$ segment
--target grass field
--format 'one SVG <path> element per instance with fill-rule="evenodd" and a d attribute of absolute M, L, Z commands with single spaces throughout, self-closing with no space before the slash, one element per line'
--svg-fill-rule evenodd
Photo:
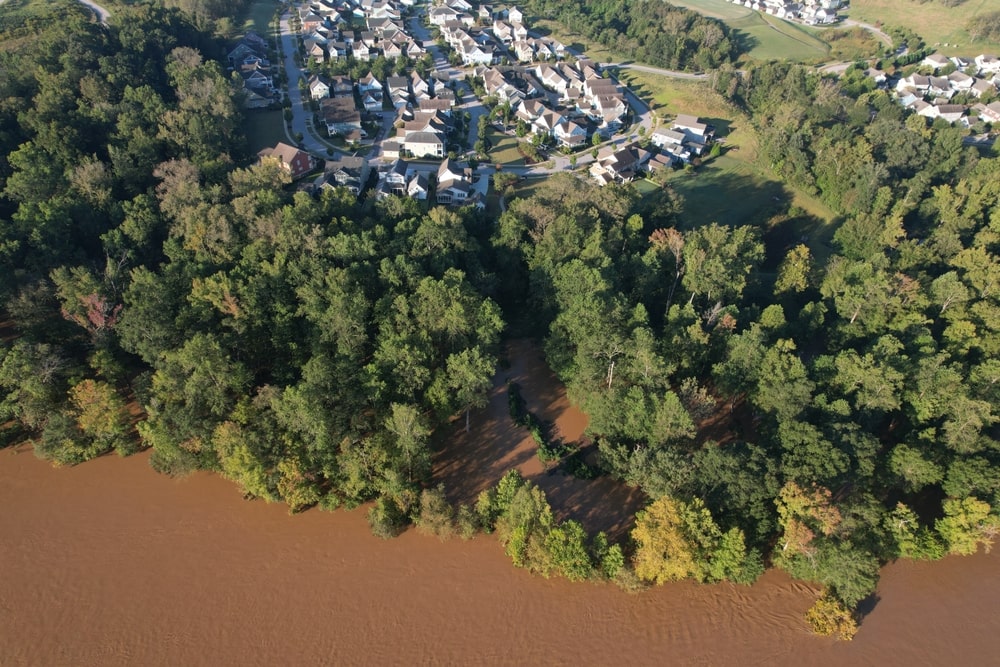
<path fill-rule="evenodd" d="M 785 238 L 797 241 L 806 237 L 815 257 L 829 256 L 831 239 L 836 226 L 834 213 L 819 200 L 780 183 L 758 159 L 756 135 L 746 116 L 709 88 L 706 82 L 685 80 L 622 69 L 620 79 L 649 104 L 660 118 L 681 113 L 696 115 L 717 127 L 717 135 L 725 139 L 726 153 L 692 172 L 677 171 L 668 182 L 685 200 L 682 221 L 688 227 L 711 222 L 734 225 L 751 224 L 764 226 L 773 218 L 790 210 L 797 212 L 782 224 L 782 230 L 769 231 L 767 235 L 777 238 L 776 246 L 785 246 Z M 636 187 L 644 193 L 657 187 L 649 182 L 640 182 Z"/>
<path fill-rule="evenodd" d="M 583 54 L 588 58 L 597 62 L 609 62 L 619 60 L 608 49 L 596 43 L 591 42 L 578 33 L 569 30 L 555 21 L 543 19 L 538 19 L 531 23 L 532 29 L 542 34 L 549 35 L 558 40 L 570 49 Z"/>
<path fill-rule="evenodd" d="M 1000 52 L 1000 43 L 973 42 L 964 28 L 969 19 L 984 13 L 1000 11 L 1000 0 L 968 0 L 955 7 L 946 7 L 937 1 L 919 2 L 915 0 L 852 0 L 850 10 L 845 13 L 853 19 L 870 23 L 905 27 L 922 36 L 928 45 L 936 48 L 948 55 L 976 55 L 982 52 Z"/>
<path fill-rule="evenodd" d="M 743 46 L 748 51 L 747 58 L 765 60 L 773 59 L 812 62 L 825 59 L 829 52 L 829 46 L 809 29 L 723 0 L 671 0 L 672 4 L 684 7 L 705 15 L 720 19 L 732 28 L 738 30 L 738 36 Z"/>
<path fill-rule="evenodd" d="M 754 14 L 754 10 L 723 0 L 671 0 L 670 4 L 683 7 L 694 10 L 703 15 L 719 19 L 727 22 L 733 20 L 745 18 Z"/>
<path fill-rule="evenodd" d="M 253 29 L 263 36 L 267 36 L 270 32 L 269 26 L 276 10 L 277 4 L 274 0 L 259 0 L 250 5 L 244 26 L 245 30 Z"/>
<path fill-rule="evenodd" d="M 266 147 L 272 147 L 279 141 L 287 142 L 288 140 L 284 132 L 282 110 L 273 111 L 252 111 L 246 114 L 245 131 L 247 135 L 249 147 L 254 154 Z"/>
<path fill-rule="evenodd" d="M 491 127 L 488 132 L 487 137 L 490 142 L 492 147 L 489 153 L 489 162 L 509 166 L 524 166 L 525 162 L 523 157 L 518 150 L 518 139 L 510 136 L 501 134 Z"/>
<path fill-rule="evenodd" d="M 683 228 L 691 229 L 713 222 L 733 226 L 751 225 L 760 228 L 768 251 L 766 264 L 772 271 L 790 247 L 804 242 L 818 261 L 825 261 L 832 252 L 832 239 L 837 226 L 834 213 L 820 202 L 804 194 L 787 187 L 753 163 L 743 160 L 738 153 L 731 152 L 717 158 L 693 172 L 677 171 L 668 179 L 668 183 L 684 200 L 680 221 Z M 651 181 L 637 182 L 639 192 L 645 194 L 658 188 Z"/>

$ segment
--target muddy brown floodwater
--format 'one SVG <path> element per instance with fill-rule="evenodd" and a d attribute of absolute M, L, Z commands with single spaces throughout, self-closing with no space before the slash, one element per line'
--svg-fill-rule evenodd
<path fill-rule="evenodd" d="M 146 453 L 122 460 L 113 454 L 71 469 L 54 469 L 23 448 L 0 450 L 0 665 L 60 666 L 97 665 L 420 665 L 424 664 L 665 665 L 977 665 L 1000 664 L 1000 556 L 983 554 L 933 563 L 896 563 L 885 568 L 878 590 L 880 598 L 852 644 L 811 637 L 801 618 L 816 594 L 813 588 L 771 571 L 753 586 L 672 584 L 631 596 L 610 585 L 545 580 L 513 568 L 492 536 L 443 543 L 411 532 L 386 542 L 371 536 L 363 511 L 288 515 L 283 506 L 244 501 L 231 483 L 203 472 L 175 480 L 152 472 Z M 559 514 L 578 517 L 590 528 L 616 529 L 636 500 L 627 490 L 606 480 L 586 483 L 545 475 L 518 433 L 506 433 L 506 399 L 499 384 L 487 409 L 473 416 L 475 431 L 449 443 L 435 460 L 435 474 L 453 484 L 454 498 L 467 498 L 514 465 L 546 487 Z M 497 381 L 510 377 L 521 383 L 530 408 L 555 421 L 563 437 L 574 440 L 585 427 L 585 416 L 572 410 L 532 349 L 513 349 L 520 357 Z M 448 449 L 457 447 L 482 464 L 463 468 Z"/>

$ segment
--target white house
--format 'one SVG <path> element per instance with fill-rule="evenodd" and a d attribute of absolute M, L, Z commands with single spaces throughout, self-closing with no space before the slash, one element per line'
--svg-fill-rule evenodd
<path fill-rule="evenodd" d="M 1000 58 L 994 55 L 988 54 L 981 54 L 975 57 L 975 63 L 978 68 L 981 75 L 987 73 L 1000 73 Z"/>
<path fill-rule="evenodd" d="M 555 126 L 553 135 L 561 147 L 575 148 L 585 144 L 587 137 L 586 129 L 577 123 L 569 120 L 564 120 Z"/>
<path fill-rule="evenodd" d="M 313 76 L 310 80 L 308 85 L 311 96 L 313 100 L 319 100 L 329 97 L 331 90 L 329 85 L 318 76 Z"/>
<path fill-rule="evenodd" d="M 432 132 L 414 132 L 407 135 L 404 139 L 402 143 L 403 148 L 415 157 L 443 157 L 445 154 L 445 145 L 443 140 L 440 135 Z"/>

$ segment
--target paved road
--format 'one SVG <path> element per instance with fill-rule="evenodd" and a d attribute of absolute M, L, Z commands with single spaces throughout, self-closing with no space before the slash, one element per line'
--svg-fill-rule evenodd
<path fill-rule="evenodd" d="M 106 25 L 111 12 L 104 7 L 90 0 L 77 0 L 82 4 L 86 6 L 94 12 L 99 22 Z"/>
<path fill-rule="evenodd" d="M 854 20 L 855 19 L 846 18 L 841 22 L 831 27 L 839 27 L 843 26 L 854 27 L 858 27 L 872 33 L 887 45 L 892 46 L 893 42 L 892 38 L 887 34 L 874 25 Z"/>
<path fill-rule="evenodd" d="M 472 94 L 472 89 L 465 81 L 465 72 L 453 66 L 449 63 L 445 52 L 435 43 L 429 30 L 421 21 L 426 10 L 420 9 L 411 16 L 408 22 L 408 27 L 412 36 L 421 43 L 433 58 L 435 70 L 441 80 L 455 82 L 458 90 L 466 101 L 457 107 L 456 112 L 469 112 L 470 118 L 467 129 L 468 133 L 466 139 L 469 153 L 471 152 L 478 138 L 478 124 L 479 118 L 488 112 L 479 99 Z"/>
<path fill-rule="evenodd" d="M 843 74 L 853 63 L 849 62 L 832 62 L 819 67 L 817 71 L 823 74 L 835 74 L 839 76 Z"/>
<path fill-rule="evenodd" d="M 710 76 L 705 73 L 693 73 L 670 70 L 643 65 L 629 62 L 615 63 L 603 63 L 601 66 L 606 68 L 611 67 L 622 69 L 632 69 L 637 71 L 655 74 L 662 76 L 681 79 L 692 80 L 702 80 L 706 79 Z"/>
<path fill-rule="evenodd" d="M 301 92 L 298 83 L 303 77 L 300 69 L 296 64 L 294 56 L 297 51 L 297 37 L 292 31 L 289 25 L 289 13 L 282 13 L 279 24 L 285 70 L 287 77 L 287 91 L 291 104 L 292 115 L 291 130 L 285 125 L 286 134 L 293 145 L 298 145 L 305 150 L 325 159 L 331 150 L 337 151 L 317 136 L 313 128 L 312 118 L 313 114 Z M 297 143 L 293 138 L 300 133 L 304 139 Z"/>

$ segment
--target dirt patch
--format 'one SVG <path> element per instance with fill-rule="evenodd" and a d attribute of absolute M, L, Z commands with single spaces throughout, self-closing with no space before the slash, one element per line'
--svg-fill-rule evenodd
<path fill-rule="evenodd" d="M 496 484 L 502 475 L 514 467 L 544 490 L 558 518 L 579 520 L 588 532 L 606 531 L 613 539 L 622 539 L 630 528 L 634 515 L 646 502 L 641 492 L 607 477 L 581 481 L 560 471 L 547 471 L 537 457 L 537 446 L 526 429 L 515 426 L 508 413 L 507 382 L 518 383 L 528 410 L 540 419 L 553 425 L 553 436 L 567 442 L 580 441 L 587 426 L 588 417 L 568 402 L 565 389 L 545 362 L 540 346 L 533 341 L 519 339 L 507 342 L 505 354 L 511 366 L 496 373 L 487 407 L 472 414 L 471 430 L 466 434 L 463 419 L 455 422 L 434 459 L 434 479 L 445 484 L 449 498 L 455 503 L 473 503 L 480 492 Z"/>

